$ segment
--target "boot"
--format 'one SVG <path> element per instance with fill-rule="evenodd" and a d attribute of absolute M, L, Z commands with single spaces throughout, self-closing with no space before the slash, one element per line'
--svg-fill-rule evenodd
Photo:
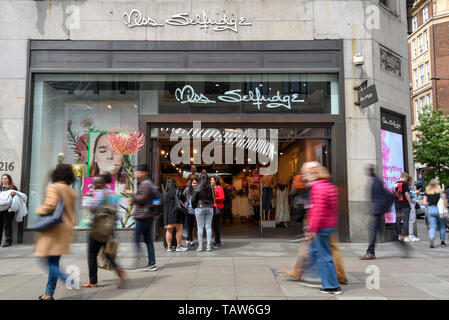
<path fill-rule="evenodd" d="M 300 280 L 301 278 L 301 274 L 296 272 L 294 269 L 283 269 L 282 271 L 289 276 L 296 280 Z"/>

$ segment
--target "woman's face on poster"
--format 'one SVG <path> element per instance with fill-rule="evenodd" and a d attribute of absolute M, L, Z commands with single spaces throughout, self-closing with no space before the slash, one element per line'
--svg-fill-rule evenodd
<path fill-rule="evenodd" d="M 113 173 L 121 169 L 116 165 L 121 165 L 123 158 L 122 154 L 113 152 L 106 144 L 106 137 L 104 134 L 99 140 L 96 148 L 94 157 L 97 164 L 100 170 L 100 173 L 108 172 Z"/>

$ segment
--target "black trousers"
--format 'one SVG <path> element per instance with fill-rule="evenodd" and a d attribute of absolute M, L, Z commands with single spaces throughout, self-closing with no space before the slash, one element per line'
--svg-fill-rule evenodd
<path fill-rule="evenodd" d="M 195 220 L 195 215 L 193 214 L 186 214 L 185 217 L 185 222 L 187 234 L 187 241 L 193 241 L 193 231 Z"/>
<path fill-rule="evenodd" d="M 369 246 L 366 252 L 368 254 L 376 255 L 375 254 L 375 246 L 377 234 L 380 231 L 382 222 L 383 222 L 382 215 L 373 215 L 372 221 L 370 226 L 369 235 Z"/>
<path fill-rule="evenodd" d="M 219 214 L 215 214 L 214 212 L 213 217 L 212 223 L 212 227 L 214 234 L 214 240 L 215 244 L 217 244 L 221 243 L 220 232 L 220 225 L 221 217 L 222 213 Z M 222 212 L 222 210 L 220 211 Z"/>
<path fill-rule="evenodd" d="M 97 275 L 98 270 L 97 261 L 97 256 L 101 248 L 101 247 L 106 245 L 106 243 L 100 242 L 93 239 L 89 236 L 88 249 L 88 261 L 89 277 L 89 281 L 91 284 L 95 284 L 98 282 Z M 106 254 L 106 257 L 110 262 L 114 269 L 118 268 L 117 267 L 117 266 L 114 259 L 108 254 Z"/>
<path fill-rule="evenodd" d="M 0 211 L 0 241 L 1 243 L 3 232 L 3 228 L 5 232 L 5 243 L 12 244 L 13 225 L 13 221 L 15 213 L 15 212 L 2 211 L 1 213 Z"/>

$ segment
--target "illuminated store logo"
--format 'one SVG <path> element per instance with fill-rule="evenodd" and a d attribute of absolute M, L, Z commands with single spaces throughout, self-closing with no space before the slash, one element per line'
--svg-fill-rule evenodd
<path fill-rule="evenodd" d="M 194 18 L 190 18 L 188 13 L 181 13 L 173 15 L 168 19 L 164 20 L 166 24 L 174 26 L 180 26 L 197 25 L 206 32 L 208 28 L 212 28 L 212 30 L 217 32 L 229 30 L 237 33 L 240 26 L 251 26 L 252 22 L 246 22 L 246 17 L 234 18 L 228 18 L 225 13 L 221 19 L 210 19 L 207 14 L 203 11 L 202 14 L 197 14 Z M 129 12 L 124 12 L 123 19 L 124 24 L 130 28 L 137 27 L 163 27 L 164 23 L 160 23 L 149 17 L 145 17 L 138 9 L 134 9 Z"/>
<path fill-rule="evenodd" d="M 396 129 L 401 129 L 401 124 L 399 122 L 389 119 L 388 121 L 383 115 L 382 119 L 382 123 L 386 125 L 388 125 L 395 128 Z"/>
<path fill-rule="evenodd" d="M 283 95 L 282 96 L 278 90 L 275 95 L 267 96 L 262 95 L 259 89 L 256 87 L 254 91 L 249 90 L 247 94 L 243 94 L 241 89 L 230 90 L 225 92 L 224 94 L 217 97 L 219 101 L 230 103 L 250 102 L 258 107 L 258 111 L 262 105 L 266 105 L 267 108 L 273 108 L 284 107 L 287 109 L 291 110 L 291 103 L 301 103 L 305 101 L 299 98 L 299 94 Z M 177 101 L 183 104 L 188 103 L 194 103 L 205 104 L 216 103 L 217 101 L 211 99 L 201 93 L 196 93 L 192 86 L 186 85 L 182 88 L 177 88 L 175 91 L 175 97 Z"/>

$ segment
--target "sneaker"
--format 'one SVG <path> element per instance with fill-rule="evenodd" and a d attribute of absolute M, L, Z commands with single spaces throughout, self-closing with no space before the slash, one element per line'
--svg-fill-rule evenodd
<path fill-rule="evenodd" d="M 444 242 L 446 241 L 441 241 L 441 246 L 444 247 L 448 245 Z"/>
<path fill-rule="evenodd" d="M 149 265 L 144 269 L 147 271 L 156 271 L 159 269 L 155 266 L 157 265 Z"/>
<path fill-rule="evenodd" d="M 407 235 L 404 239 L 405 242 L 415 242 L 408 236 Z"/>
<path fill-rule="evenodd" d="M 170 247 L 168 247 L 167 250 L 167 252 L 170 252 L 175 251 Z"/>
<path fill-rule="evenodd" d="M 222 243 L 217 243 L 219 244 L 214 244 L 214 248 L 222 248 L 223 244 L 222 246 Z"/>
<path fill-rule="evenodd" d="M 337 288 L 330 289 L 326 289 L 322 288 L 320 290 L 321 293 L 328 294 L 333 294 L 338 295 L 342 293 L 342 291 L 340 287 Z"/>
<path fill-rule="evenodd" d="M 176 252 L 184 252 L 188 250 L 186 247 L 181 247 L 183 246 L 176 248 Z"/>
<path fill-rule="evenodd" d="M 404 236 L 400 235 L 399 234 L 398 239 L 399 241 L 403 241 L 404 240 Z"/>
<path fill-rule="evenodd" d="M 212 247 L 208 247 L 207 246 L 206 251 L 212 251 Z"/>
<path fill-rule="evenodd" d="M 199 247 L 195 250 L 198 252 L 202 252 L 203 250 L 203 248 Z"/>

